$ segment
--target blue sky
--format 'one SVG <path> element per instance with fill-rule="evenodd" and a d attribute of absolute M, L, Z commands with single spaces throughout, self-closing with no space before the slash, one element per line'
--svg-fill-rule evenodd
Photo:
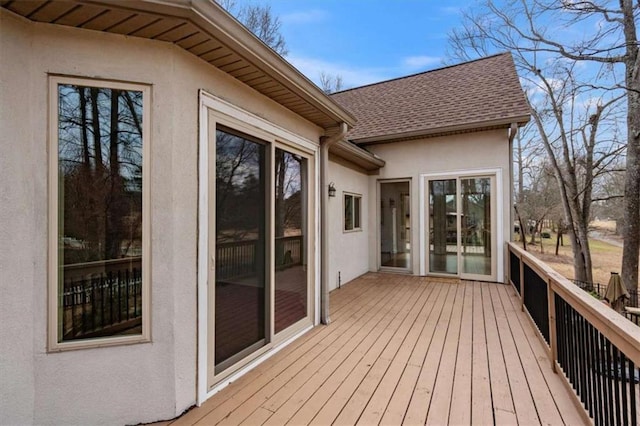
<path fill-rule="evenodd" d="M 285 38 L 289 52 L 286 59 L 317 84 L 321 72 L 342 76 L 344 88 L 354 87 L 441 67 L 445 56 L 448 31 L 458 25 L 461 19 L 460 10 L 469 4 L 469 0 L 441 2 L 429 0 L 350 0 L 274 0 L 269 2 L 273 12 L 282 22 L 281 32 Z"/>

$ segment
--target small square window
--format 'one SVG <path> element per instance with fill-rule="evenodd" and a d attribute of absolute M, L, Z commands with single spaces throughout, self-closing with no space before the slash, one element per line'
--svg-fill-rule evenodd
<path fill-rule="evenodd" d="M 49 349 L 55 350 L 146 341 L 150 336 L 149 313 L 149 228 L 148 128 L 149 90 L 147 86 L 52 76 L 50 88 L 51 97 L 50 236 Z"/>
<path fill-rule="evenodd" d="M 344 193 L 344 230 L 348 231 L 361 230 L 361 201 L 362 197 L 360 195 L 352 194 L 348 194 Z"/>

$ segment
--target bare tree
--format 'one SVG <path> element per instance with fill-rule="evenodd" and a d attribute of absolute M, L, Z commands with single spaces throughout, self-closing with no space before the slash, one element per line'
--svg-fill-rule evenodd
<path fill-rule="evenodd" d="M 619 32 L 621 28 L 608 26 L 577 46 L 554 43 L 547 39 L 543 29 L 545 24 L 553 21 L 548 15 L 559 11 L 555 2 L 547 4 L 542 0 L 519 0 L 497 6 L 492 0 L 486 0 L 479 9 L 464 14 L 464 27 L 451 33 L 451 47 L 453 57 L 468 59 L 472 56 L 507 50 L 512 52 L 522 80 L 527 87 L 534 120 L 539 136 L 555 172 L 560 191 L 563 208 L 573 247 L 575 278 L 591 282 L 591 262 L 587 235 L 594 179 L 606 171 L 611 162 L 623 149 L 615 141 L 620 136 L 616 131 L 614 112 L 620 98 L 630 92 L 626 86 L 618 84 L 614 67 L 601 69 L 594 75 L 588 75 L 582 83 L 576 65 L 579 58 L 569 58 L 566 53 L 579 52 L 586 57 L 594 51 L 587 47 L 607 42 L 610 38 L 605 36 Z M 577 2 L 563 8 L 564 13 L 575 11 L 575 4 L 592 4 L 589 2 Z M 610 45 L 607 52 L 613 54 L 621 50 Z M 568 25 L 581 22 L 572 17 Z M 593 100 L 585 105 L 585 97 L 589 97 Z"/>
<path fill-rule="evenodd" d="M 338 74 L 336 75 L 332 75 L 322 71 L 320 74 L 320 84 L 321 88 L 325 93 L 329 94 L 337 92 L 343 89 L 343 83 L 342 76 Z"/>
<path fill-rule="evenodd" d="M 553 216 L 560 203 L 560 198 L 557 189 L 555 178 L 554 170 L 546 160 L 535 167 L 528 185 L 519 198 L 521 199 L 518 207 L 523 223 L 530 227 L 530 244 L 535 244 L 536 235 L 540 234 L 546 220 Z"/>
<path fill-rule="evenodd" d="M 288 52 L 285 40 L 280 31 L 282 23 L 278 17 L 273 15 L 270 4 L 265 5 L 245 3 L 240 6 L 233 0 L 216 0 L 216 2 L 233 15 L 249 30 L 277 53 L 282 56 L 286 56 Z"/>

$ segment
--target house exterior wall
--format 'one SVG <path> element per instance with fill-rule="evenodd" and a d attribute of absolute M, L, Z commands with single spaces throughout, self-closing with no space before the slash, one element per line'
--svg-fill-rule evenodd
<path fill-rule="evenodd" d="M 0 207 L 0 236 L 4 246 L 0 253 L 1 287 L 0 308 L 0 377 L 0 423 L 5 424 L 128 424 L 173 418 L 196 402 L 196 352 L 198 193 L 198 90 L 202 89 L 307 139 L 318 142 L 322 130 L 218 70 L 169 43 L 30 22 L 0 9 L 0 68 L 2 79 L 0 87 L 2 140 L 0 147 L 1 198 Z M 54 74 L 141 83 L 151 85 L 151 291 L 151 343 L 47 353 L 47 335 L 48 125 L 48 74 Z"/>
<path fill-rule="evenodd" d="M 328 209 L 329 225 L 328 258 L 329 272 L 328 282 L 330 291 L 336 289 L 339 285 L 338 281 L 344 284 L 369 271 L 368 253 L 369 249 L 369 237 L 372 231 L 375 235 L 375 229 L 370 228 L 369 219 L 370 214 L 367 208 L 371 194 L 369 190 L 369 176 L 363 171 L 354 166 L 347 163 L 343 160 L 330 156 L 328 167 L 329 182 L 334 182 L 336 189 L 336 197 L 329 198 Z M 344 193 L 354 194 L 362 196 L 361 207 L 361 230 L 344 231 Z"/>
<path fill-rule="evenodd" d="M 376 145 L 368 145 L 366 149 L 384 159 L 386 163 L 377 176 L 371 176 L 369 183 L 369 193 L 373 195 L 367 201 L 368 209 L 370 213 L 368 227 L 371 231 L 369 235 L 369 270 L 377 270 L 379 266 L 379 256 L 380 246 L 378 229 L 379 225 L 377 193 L 377 185 L 380 180 L 409 178 L 411 182 L 411 245 L 412 249 L 411 270 L 414 275 L 420 274 L 420 259 L 419 244 L 421 231 L 419 227 L 420 210 L 424 208 L 420 203 L 420 175 L 459 172 L 486 169 L 498 169 L 502 171 L 502 205 L 504 209 L 502 228 L 504 239 L 508 239 L 510 229 L 508 209 L 510 205 L 510 155 L 507 129 L 494 130 Z M 498 249 L 502 252 L 502 241 L 498 241 Z"/>

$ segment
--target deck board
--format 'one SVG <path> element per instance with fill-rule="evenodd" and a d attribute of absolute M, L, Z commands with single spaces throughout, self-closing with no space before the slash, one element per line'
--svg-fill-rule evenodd
<path fill-rule="evenodd" d="M 477 282 L 374 273 L 362 276 L 330 294 L 332 324 L 315 328 L 196 408 L 174 421 L 173 425 L 258 424 L 316 424 L 320 425 L 375 424 L 581 424 L 583 420 L 568 391 L 551 369 L 543 346 L 509 286 Z"/>

